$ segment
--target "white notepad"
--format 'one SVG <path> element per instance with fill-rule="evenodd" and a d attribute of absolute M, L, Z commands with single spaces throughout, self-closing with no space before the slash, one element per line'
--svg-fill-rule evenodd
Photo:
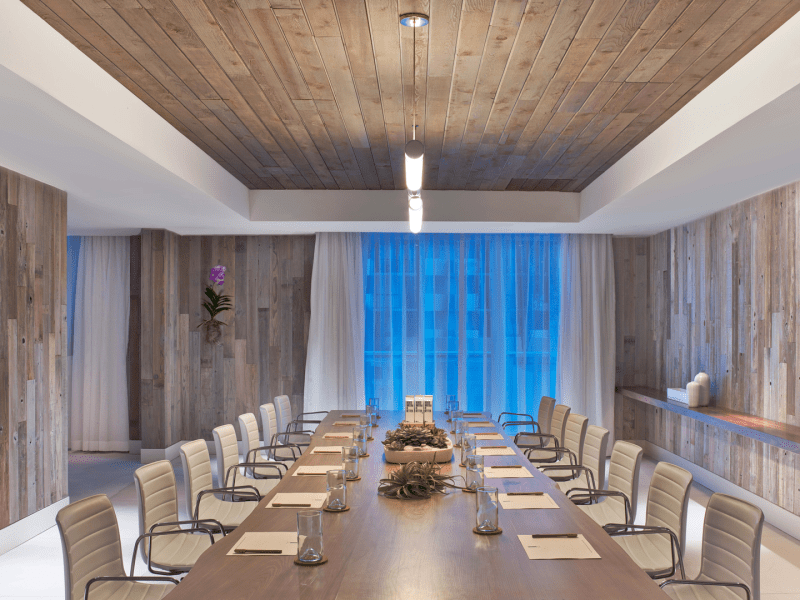
<path fill-rule="evenodd" d="M 271 509 L 290 508 L 298 508 L 317 509 L 322 508 L 327 498 L 327 493 L 277 493 L 271 500 L 265 508 Z M 311 504 L 307 507 L 296 507 L 272 506 L 275 504 Z"/>
<path fill-rule="evenodd" d="M 473 422 L 468 422 L 468 427 L 493 427 L 494 425 L 493 423 L 485 421 L 475 421 Z"/>
<path fill-rule="evenodd" d="M 549 494 L 533 495 L 510 495 L 506 493 L 501 493 L 497 496 L 503 509 L 509 510 L 522 509 L 558 509 L 559 507 Z"/>
<path fill-rule="evenodd" d="M 327 433 L 323 435 L 323 439 L 352 439 L 352 432 L 349 433 L 341 432 L 339 433 Z"/>
<path fill-rule="evenodd" d="M 361 425 L 360 424 L 360 422 L 346 421 L 337 421 L 333 423 L 333 426 L 342 426 L 340 427 L 347 426 L 353 427 Z"/>
<path fill-rule="evenodd" d="M 331 465 L 314 465 L 310 466 L 299 466 L 292 476 L 308 476 L 313 475 L 322 476 L 326 476 L 328 471 L 340 469 L 342 467 Z"/>
<path fill-rule="evenodd" d="M 313 454 L 337 454 L 341 456 L 342 446 L 316 446 L 312 451 Z"/>
<path fill-rule="evenodd" d="M 553 537 L 533 538 L 529 535 L 518 535 L 519 539 L 524 548 L 529 559 L 534 560 L 577 559 L 600 559 L 600 556 L 589 543 L 581 533 L 574 538 Z"/>
<path fill-rule="evenodd" d="M 508 447 L 500 448 L 502 447 L 493 447 L 489 446 L 487 447 L 479 447 L 477 450 L 477 455 L 482 456 L 492 456 L 515 455 L 516 453 L 512 448 Z"/>
<path fill-rule="evenodd" d="M 276 556 L 297 555 L 297 532 L 246 532 L 227 554 L 231 556 Z M 262 554 L 258 552 L 265 550 L 281 550 L 281 554 L 275 553 L 266 553 Z M 237 548 L 241 550 L 251 550 L 251 554 L 236 552 Z"/>
<path fill-rule="evenodd" d="M 504 478 L 532 478 L 533 476 L 525 467 L 520 466 L 517 468 L 505 468 L 485 467 L 485 478 L 489 479 Z"/>
<path fill-rule="evenodd" d="M 502 440 L 504 439 L 502 435 L 498 433 L 494 432 L 477 432 L 471 435 L 476 435 L 476 439 L 481 440 Z"/>

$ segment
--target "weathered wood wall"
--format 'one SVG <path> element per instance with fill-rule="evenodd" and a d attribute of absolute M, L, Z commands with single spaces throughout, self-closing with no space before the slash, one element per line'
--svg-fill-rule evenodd
<path fill-rule="evenodd" d="M 701 370 L 711 375 L 711 404 L 781 422 L 800 426 L 800 369 L 796 348 L 800 325 L 795 318 L 800 299 L 796 269 L 800 252 L 800 207 L 798 200 L 799 182 L 752 198 L 711 216 L 648 238 L 618 238 L 614 240 L 617 306 L 617 387 L 643 386 L 652 388 L 683 387 Z M 800 513 L 800 492 L 794 484 L 800 470 L 800 456 L 702 424 L 675 414 L 626 400 L 618 410 L 617 435 L 624 439 L 645 439 L 687 459 L 783 507 Z"/>
<path fill-rule="evenodd" d="M 306 352 L 310 314 L 310 289 L 314 247 L 314 236 L 178 236 L 169 232 L 144 230 L 141 237 L 141 417 L 142 448 L 164 448 L 179 441 L 200 438 L 211 439 L 211 430 L 220 424 L 235 423 L 239 414 L 257 411 L 259 405 L 281 394 L 289 394 L 295 411 L 302 411 Z M 214 345 L 206 343 L 201 323 L 206 317 L 202 304 L 210 268 L 216 265 L 226 265 L 224 292 L 233 297 L 234 309 L 219 316 L 225 323 L 221 343 Z"/>
<path fill-rule="evenodd" d="M 67 441 L 68 415 L 64 392 L 63 370 L 66 363 L 66 193 L 0 167 L 0 321 L 2 328 L 0 335 L 0 529 L 67 496 Z"/>

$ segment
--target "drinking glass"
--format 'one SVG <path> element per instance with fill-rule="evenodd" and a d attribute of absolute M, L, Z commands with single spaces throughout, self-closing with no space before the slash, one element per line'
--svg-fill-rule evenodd
<path fill-rule="evenodd" d="M 458 410 L 458 402 L 455 395 L 447 395 L 445 403 L 445 413 L 450 415 L 452 410 Z"/>
<path fill-rule="evenodd" d="M 496 487 L 490 487 L 482 486 L 477 488 L 476 493 L 476 530 L 488 533 L 497 531 L 498 527 L 498 491 Z"/>
<path fill-rule="evenodd" d="M 358 448 L 359 452 L 359 456 L 363 456 L 367 454 L 367 441 L 369 436 L 367 434 L 367 426 L 358 425 L 353 428 L 353 439 L 354 445 Z"/>
<path fill-rule="evenodd" d="M 380 403 L 380 399 L 378 398 L 369 398 L 367 402 L 367 405 L 375 407 L 374 408 L 374 412 L 378 413 L 377 412 L 381 409 L 379 407 Z"/>
<path fill-rule="evenodd" d="M 377 412 L 373 411 L 372 413 L 369 413 L 370 423 L 371 427 L 377 427 L 378 423 L 377 422 L 378 416 Z"/>
<path fill-rule="evenodd" d="M 323 522 L 321 510 L 306 510 L 297 512 L 298 553 L 297 558 L 298 562 L 311 563 L 320 562 L 323 558 Z"/>
<path fill-rule="evenodd" d="M 461 447 L 462 437 L 467 429 L 467 423 L 463 419 L 457 418 L 459 419 L 454 418 L 453 422 L 454 432 L 454 447 Z"/>
<path fill-rule="evenodd" d="M 476 436 L 473 434 L 464 432 L 462 436 L 461 441 L 461 447 L 460 464 L 464 467 L 466 464 L 466 457 L 472 454 L 476 454 L 477 445 Z"/>
<path fill-rule="evenodd" d="M 351 480 L 359 478 L 359 449 L 355 446 L 342 446 L 342 468 L 346 473 L 346 477 Z"/>
<path fill-rule="evenodd" d="M 342 468 L 337 470 L 329 470 L 327 473 L 327 508 L 331 510 L 343 510 L 346 506 L 346 487 L 347 471 Z"/>
<path fill-rule="evenodd" d="M 451 409 L 451 419 L 454 423 L 456 419 L 463 419 L 463 411 L 458 409 L 457 407 L 453 409 Z"/>
<path fill-rule="evenodd" d="M 466 489 L 475 490 L 480 487 L 484 487 L 484 457 L 472 454 L 471 454 L 466 457 Z"/>
<path fill-rule="evenodd" d="M 368 439 L 372 438 L 372 414 L 368 415 L 360 415 L 359 420 L 360 426 L 366 428 L 366 434 Z"/>

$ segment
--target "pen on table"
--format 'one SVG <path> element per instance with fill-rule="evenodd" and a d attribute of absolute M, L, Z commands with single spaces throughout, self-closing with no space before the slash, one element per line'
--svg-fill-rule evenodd
<path fill-rule="evenodd" d="M 524 468 L 523 466 L 519 465 L 500 465 L 496 466 L 491 466 L 487 468 L 496 469 L 518 468 L 520 469 Z"/>
<path fill-rule="evenodd" d="M 266 549 L 262 550 L 252 549 L 242 549 L 238 548 L 233 551 L 237 554 L 281 554 L 284 552 L 279 549 Z"/>
<path fill-rule="evenodd" d="M 540 496 L 544 495 L 544 492 L 509 492 L 505 494 L 508 496 Z"/>
<path fill-rule="evenodd" d="M 275 507 L 311 507 L 311 503 L 274 503 L 270 506 Z"/>
<path fill-rule="evenodd" d="M 577 538 L 579 534 L 571 533 L 566 533 L 562 534 L 532 534 L 531 537 L 535 539 L 558 538 Z"/>

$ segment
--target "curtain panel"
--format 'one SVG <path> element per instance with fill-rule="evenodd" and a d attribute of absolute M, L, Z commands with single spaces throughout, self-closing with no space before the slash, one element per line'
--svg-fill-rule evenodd
<path fill-rule="evenodd" d="M 316 239 L 311 291 L 311 307 L 304 391 L 304 412 L 327 410 L 364 408 L 364 291 L 362 275 L 362 254 L 361 233 L 318 233 Z"/>
<path fill-rule="evenodd" d="M 127 355 L 130 301 L 130 239 L 126 237 L 92 237 L 81 237 L 76 279 L 72 347 L 70 444 L 71 450 L 97 451 L 129 451 L 128 393 L 127 388 Z"/>
<path fill-rule="evenodd" d="M 363 240 L 365 322 L 364 361 L 366 396 L 380 398 L 382 408 L 399 410 L 405 394 L 433 394 L 441 411 L 446 395 L 457 395 L 463 408 L 474 411 L 537 413 L 540 396 L 555 394 L 560 297 L 559 273 L 561 235 L 504 234 L 496 235 L 364 233 Z"/>

